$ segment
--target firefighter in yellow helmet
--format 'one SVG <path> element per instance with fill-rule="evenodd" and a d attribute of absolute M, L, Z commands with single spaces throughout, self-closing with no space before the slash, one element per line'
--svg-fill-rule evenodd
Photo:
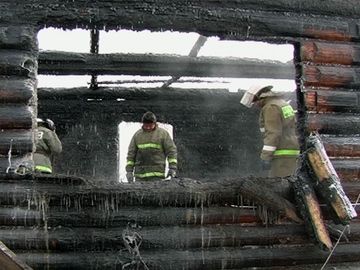
<path fill-rule="evenodd" d="M 136 132 L 132 138 L 128 148 L 126 171 L 126 175 L 128 182 L 133 182 L 135 177 L 136 180 L 144 181 L 165 179 L 165 173 L 166 159 L 168 160 L 169 166 L 169 170 L 167 176 L 172 178 L 176 177 L 177 169 L 177 149 L 169 134 L 165 129 L 158 127 L 155 114 L 151 112 L 146 112 L 142 118 L 142 128 Z"/>
<path fill-rule="evenodd" d="M 264 170 L 269 170 L 269 177 L 283 177 L 293 175 L 296 169 L 297 158 L 300 152 L 298 140 L 296 134 L 296 122 L 295 113 L 291 105 L 286 102 L 280 95 L 271 91 L 272 86 L 252 86 L 243 96 L 240 103 L 250 108 L 254 103 L 261 108 L 259 120 L 260 130 L 263 135 L 263 146 L 261 154 L 262 166 Z"/>

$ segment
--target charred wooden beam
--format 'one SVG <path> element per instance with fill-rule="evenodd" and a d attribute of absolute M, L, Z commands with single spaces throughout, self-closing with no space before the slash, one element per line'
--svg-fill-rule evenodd
<path fill-rule="evenodd" d="M 226 269 L 225 267 L 232 269 L 242 269 L 246 267 L 286 266 L 293 265 L 324 263 L 329 253 L 321 251 L 316 247 L 309 245 L 307 246 L 284 247 L 280 246 L 270 248 L 232 248 L 196 249 L 191 252 L 187 251 L 168 250 L 164 250 L 160 252 L 146 251 L 140 252 L 141 257 L 146 265 L 151 269 L 166 269 L 170 270 L 197 269 Z M 16 255 L 35 269 L 44 269 L 48 267 L 55 270 L 65 270 L 74 269 L 81 270 L 90 269 L 96 265 L 96 267 L 106 269 L 109 265 L 120 270 L 123 265 L 131 262 L 132 258 L 124 252 L 94 252 L 90 253 L 80 252 L 64 252 L 60 253 L 30 252 L 18 251 Z M 358 244 L 345 244 L 338 245 L 331 257 L 331 262 L 355 262 L 360 260 L 360 256 L 358 250 Z"/>
<path fill-rule="evenodd" d="M 32 268 L 19 259 L 4 243 L 0 241 L 0 264 L 2 269 L 5 270 L 32 270 Z"/>
<path fill-rule="evenodd" d="M 356 112 L 356 113 L 360 112 L 360 93 L 356 92 L 342 91 L 320 90 L 305 90 L 305 100 L 308 111 L 323 112 Z"/>
<path fill-rule="evenodd" d="M 358 135 L 360 128 L 359 116 L 357 114 L 353 114 L 347 113 L 349 114 L 341 113 L 343 114 L 337 113 L 339 114 L 308 114 L 307 117 L 308 131 L 317 131 L 322 134 L 332 134 L 353 135 Z"/>
<path fill-rule="evenodd" d="M 36 37 L 38 29 L 37 28 L 28 26 L 27 24 L 23 25 L 16 25 L 11 23 L 11 24 L 4 26 L 5 25 L 0 26 L 0 49 L 4 49 L 34 51 L 38 51 L 37 43 L 37 39 Z M 5 12 L 1 14 L 5 15 Z"/>
<path fill-rule="evenodd" d="M 27 51 L 7 50 L 0 50 L 0 75 L 10 75 L 15 76 L 32 77 L 34 78 L 37 71 L 37 65 L 36 56 L 32 53 Z"/>
<path fill-rule="evenodd" d="M 46 51 L 39 54 L 39 74 L 48 74 L 65 75 L 74 74 L 79 75 L 92 74 L 105 75 L 103 74 L 121 75 L 168 76 L 223 77 L 248 78 L 262 78 L 291 79 L 295 78 L 294 64 L 287 64 L 277 61 L 268 61 L 243 59 L 207 57 L 199 57 L 168 55 L 140 54 L 92 54 L 84 53 L 52 52 Z"/>
<path fill-rule="evenodd" d="M 34 135 L 32 130 L 13 129 L 9 130 L 4 130 L 4 129 L 0 131 L 0 155 L 8 155 L 9 153 L 13 155 L 19 155 L 33 151 Z"/>
<path fill-rule="evenodd" d="M 2 76 L 0 79 L 0 91 L 1 101 L 4 103 L 15 103 L 19 104 L 19 103 L 28 105 L 33 102 L 33 98 L 35 94 L 35 80 L 31 79 L 25 79 L 13 76 L 9 77 Z"/>
<path fill-rule="evenodd" d="M 74 28 L 95 28 L 108 30 L 121 28 L 126 29 L 140 30 L 147 29 L 155 31 L 169 30 L 174 31 L 196 32 L 205 36 L 218 36 L 230 39 L 244 39 L 260 37 L 271 39 L 302 37 L 345 40 L 358 39 L 359 35 L 355 30 L 357 23 L 357 12 L 351 11 L 351 13 L 356 19 L 348 18 L 334 19 L 343 6 L 349 12 L 351 4 L 336 3 L 334 0 L 332 5 L 327 6 L 329 15 L 318 15 L 323 6 L 319 5 L 318 11 L 312 10 L 313 4 L 309 5 L 309 1 L 303 0 L 302 3 L 287 4 L 285 8 L 280 8 L 281 4 L 273 5 L 268 3 L 268 8 L 262 7 L 263 1 L 253 4 L 233 2 L 221 3 L 210 1 L 200 2 L 179 1 L 174 4 L 172 1 L 165 0 L 158 2 L 145 2 L 137 0 L 129 1 L 125 3 L 117 1 L 111 1 L 106 4 L 87 6 L 83 0 L 68 3 L 61 5 L 43 0 L 22 6 L 20 2 L 3 3 L 2 7 L 3 13 L 9 15 L 3 17 L 1 21 L 14 24 L 25 23 L 35 25 Z M 314 14 L 305 17 L 302 11 L 303 6 Z"/>
<path fill-rule="evenodd" d="M 44 227 L 27 228 L 17 227 L 0 227 L 0 237 L 5 244 L 12 250 L 29 250 L 74 251 L 83 251 L 118 250 L 125 247 L 122 233 L 136 234 L 142 238 L 141 247 L 142 250 L 192 249 L 194 248 L 233 247 L 279 245 L 291 244 L 292 245 L 308 244 L 310 239 L 306 235 L 305 230 L 303 226 L 290 224 L 258 227 L 252 226 L 248 227 L 244 226 L 224 224 L 219 224 L 210 226 L 198 226 L 188 225 L 184 226 L 156 227 L 145 227 L 129 230 L 126 226 L 113 228 L 110 230 L 107 228 L 86 228 L 57 227 L 45 229 Z M 358 227 L 352 226 L 350 237 L 351 241 L 360 240 Z"/>
<path fill-rule="evenodd" d="M 0 173 L 2 174 L 9 173 L 13 173 L 21 166 L 33 166 L 32 156 L 31 152 L 26 154 L 20 155 L 16 155 L 12 156 L 12 155 L 1 156 L 0 159 Z"/>
<path fill-rule="evenodd" d="M 360 46 L 358 46 L 354 43 L 328 43 L 308 40 L 303 42 L 302 42 L 300 47 L 301 61 L 306 62 L 310 62 L 320 64 L 328 64 L 351 65 L 358 65 L 360 62 Z"/>
<path fill-rule="evenodd" d="M 352 67 L 334 66 L 323 66 L 303 65 L 302 69 L 304 85 L 306 87 L 330 87 L 334 88 L 338 87 L 343 88 L 358 88 L 360 85 L 360 69 Z"/>
<path fill-rule="evenodd" d="M 62 226 L 79 227 L 95 227 L 103 228 L 124 227 L 130 222 L 135 223 L 139 226 L 143 227 L 148 226 L 165 226 L 198 225 L 221 224 L 252 224 L 261 223 L 256 207 L 247 206 L 231 207 L 196 207 L 194 208 L 170 207 L 159 208 L 142 206 L 132 207 L 123 206 L 118 210 L 107 209 L 109 211 L 99 210 L 94 207 L 87 207 L 83 206 L 80 210 L 74 209 L 75 205 L 53 206 L 48 209 L 45 217 L 42 210 L 35 205 L 31 205 L 28 209 L 14 206 L 6 206 L 2 205 L 0 209 L 0 226 L 44 226 L 45 219 L 47 226 L 54 227 Z"/>
<path fill-rule="evenodd" d="M 348 182 L 353 181 L 359 180 L 360 178 L 360 170 L 359 165 L 360 159 L 334 159 L 330 161 L 333 165 L 341 180 L 348 181 Z M 360 190 L 357 190 L 355 186 L 351 188 L 346 188 L 345 184 L 344 187 L 349 197 L 350 195 L 351 197 L 350 192 L 354 192 L 353 196 L 352 197 L 356 199 L 358 195 L 359 193 L 360 195 Z"/>
<path fill-rule="evenodd" d="M 205 206 L 217 204 L 223 205 L 227 204 L 240 205 L 243 198 L 255 202 L 260 205 L 265 205 L 271 210 L 282 215 L 296 222 L 301 222 L 296 213 L 295 206 L 281 196 L 288 193 L 288 187 L 280 184 L 279 179 L 271 182 L 267 179 L 251 178 L 231 179 L 223 179 L 209 183 L 204 183 L 188 179 L 181 179 L 165 182 L 161 181 L 150 183 L 119 184 L 106 187 L 100 187 L 96 188 L 89 186 L 82 186 L 74 187 L 40 182 L 36 185 L 28 181 L 2 180 L 2 190 L 0 190 L 1 204 L 6 204 L 21 205 L 25 203 L 38 205 L 40 201 L 44 201 L 50 206 L 59 206 L 74 205 L 80 207 L 91 206 L 95 204 L 101 209 L 108 211 L 117 211 L 124 206 L 158 206 L 162 207 L 167 206 L 184 207 Z"/>
<path fill-rule="evenodd" d="M 327 155 L 330 157 L 340 158 L 343 157 L 360 158 L 360 139 L 359 137 L 341 136 L 343 137 L 327 136 L 321 136 L 322 141 L 324 145 Z"/>
<path fill-rule="evenodd" d="M 312 169 L 316 176 L 316 189 L 322 196 L 329 206 L 331 206 L 340 222 L 346 224 L 353 218 L 357 216 L 356 212 L 342 188 L 339 177 L 338 176 L 327 155 L 319 135 L 317 134 L 312 134 L 307 139 L 308 150 L 307 148 L 307 158 Z"/>
<path fill-rule="evenodd" d="M 30 106 L 22 105 L 2 105 L 4 106 L 0 106 L 0 129 L 31 129 L 32 127 L 33 116 L 33 112 Z"/>

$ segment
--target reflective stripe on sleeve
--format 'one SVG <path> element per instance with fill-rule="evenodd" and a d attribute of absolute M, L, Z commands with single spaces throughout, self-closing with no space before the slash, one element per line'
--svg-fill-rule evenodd
<path fill-rule="evenodd" d="M 263 151 L 268 151 L 272 152 L 276 150 L 277 148 L 278 147 L 268 145 L 264 145 L 263 147 Z"/>
<path fill-rule="evenodd" d="M 274 156 L 298 156 L 300 154 L 300 150 L 292 149 L 279 149 L 274 152 Z"/>

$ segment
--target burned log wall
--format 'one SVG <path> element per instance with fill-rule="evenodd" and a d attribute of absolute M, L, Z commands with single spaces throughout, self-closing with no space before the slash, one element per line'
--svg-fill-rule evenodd
<path fill-rule="evenodd" d="M 34 145 L 34 134 L 33 129 L 35 121 L 37 109 L 36 87 L 37 65 L 37 31 L 35 27 L 17 26 L 5 24 L 0 24 L 0 163 L 1 171 L 6 171 L 10 172 L 20 164 L 31 164 Z"/>
<path fill-rule="evenodd" d="M 257 123 L 257 110 L 250 111 L 238 104 L 242 93 L 230 93 L 226 90 L 144 89 L 100 89 L 92 91 L 84 88 L 54 92 L 50 89 L 39 89 L 39 114 L 54 120 L 57 126 L 57 132 L 64 146 L 63 153 L 55 159 L 55 166 L 56 172 L 108 181 L 117 179 L 118 157 L 118 137 L 122 135 L 118 133 L 118 126 L 120 122 L 139 122 L 143 113 L 149 109 L 157 115 L 159 121 L 170 124 L 174 127 L 174 140 L 178 148 L 179 174 L 186 177 L 202 178 L 220 176 L 245 176 L 260 171 L 259 163 L 260 143 L 261 139 Z"/>
<path fill-rule="evenodd" d="M 320 133 L 326 150 L 338 174 L 343 181 L 356 181 L 360 179 L 360 170 L 358 165 L 360 160 L 359 141 L 359 128 L 360 106 L 359 97 L 360 93 L 359 72 L 359 47 L 355 41 L 336 41 L 306 40 L 301 43 L 301 48 L 300 53 L 302 70 L 303 90 L 305 98 L 306 118 L 308 123 L 307 128 L 308 132 L 316 131 Z"/>

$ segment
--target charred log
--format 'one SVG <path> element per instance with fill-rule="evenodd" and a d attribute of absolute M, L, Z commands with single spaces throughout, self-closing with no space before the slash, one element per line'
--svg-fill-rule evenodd
<path fill-rule="evenodd" d="M 36 37 L 37 33 L 37 28 L 27 26 L 11 25 L 7 25 L 5 26 L 0 26 L 0 49 L 4 49 L 34 51 L 38 50 Z M 5 9 L 1 9 L 4 11 L 3 16 L 5 13 Z"/>
<path fill-rule="evenodd" d="M 337 114 L 307 114 L 308 128 L 309 131 L 317 131 L 322 134 L 329 134 L 356 135 L 359 133 L 360 127 L 359 116 L 355 114 L 350 114 L 341 113 Z"/>
<path fill-rule="evenodd" d="M 8 77 L 2 76 L 4 77 L 0 77 L 0 94 L 2 102 L 7 103 L 18 103 L 25 104 L 29 105 L 32 101 L 35 90 L 35 80 L 18 78 L 14 77 Z"/>
<path fill-rule="evenodd" d="M 30 106 L 18 105 L 6 105 L 0 107 L 0 129 L 31 129 L 33 121 L 32 123 L 33 112 Z"/>
<path fill-rule="evenodd" d="M 0 75 L 5 75 L 20 76 L 34 78 L 37 71 L 37 65 L 36 56 L 31 53 L 26 51 L 6 50 L 0 50 Z"/>
<path fill-rule="evenodd" d="M 19 155 L 27 153 L 32 152 L 34 139 L 33 132 L 32 130 L 31 130 L 12 129 L 14 130 L 2 130 L 0 133 L 0 155 L 4 155 L 5 156 L 9 154 L 14 155 Z"/>
<path fill-rule="evenodd" d="M 266 61 L 228 58 L 228 59 L 209 57 L 198 57 L 169 55 L 137 54 L 94 54 L 59 52 L 41 52 L 39 56 L 39 74 L 48 74 L 65 75 L 74 74 L 78 75 L 93 74 L 116 74 L 154 76 L 185 76 L 208 77 L 263 78 L 292 79 L 295 77 L 293 64 L 286 64 L 276 61 Z"/>
<path fill-rule="evenodd" d="M 301 44 L 301 58 L 303 62 L 309 62 L 321 64 L 328 64 L 351 65 L 358 65 L 360 62 L 360 47 L 352 43 L 329 43 L 313 41 L 308 40 Z"/>

